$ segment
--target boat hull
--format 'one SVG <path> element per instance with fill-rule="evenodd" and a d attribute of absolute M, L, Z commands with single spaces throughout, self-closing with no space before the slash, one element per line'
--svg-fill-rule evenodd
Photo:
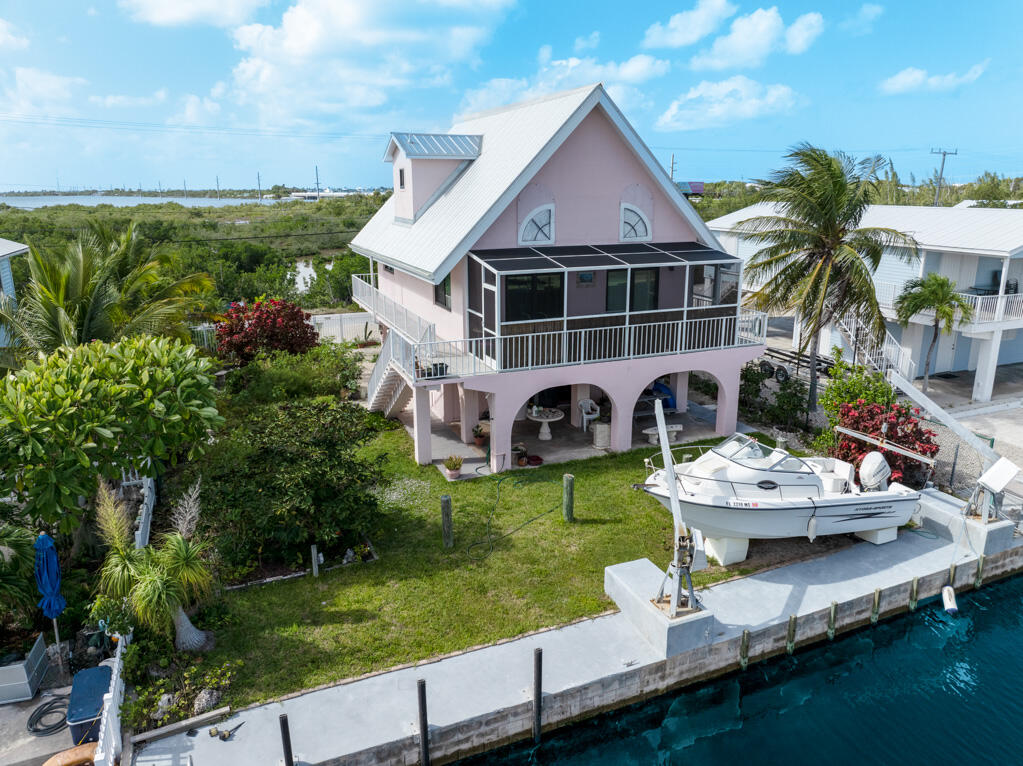
<path fill-rule="evenodd" d="M 682 495 L 679 499 L 683 518 L 688 525 L 700 530 L 705 537 L 723 538 L 770 539 L 806 536 L 811 532 L 811 518 L 816 519 L 813 536 L 862 532 L 901 526 L 908 522 L 918 503 L 920 493 L 888 491 L 817 499 L 783 500 Z M 647 484 L 647 490 L 671 511 L 666 487 Z"/>

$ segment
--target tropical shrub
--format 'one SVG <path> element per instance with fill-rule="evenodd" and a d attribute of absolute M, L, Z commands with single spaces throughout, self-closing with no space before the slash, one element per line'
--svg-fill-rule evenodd
<path fill-rule="evenodd" d="M 34 536 L 29 530 L 9 525 L 0 524 L 0 602 L 5 610 L 19 610 L 31 607 L 35 600 L 35 589 L 33 577 L 34 567 Z"/>
<path fill-rule="evenodd" d="M 787 430 L 793 430 L 805 427 L 808 408 L 808 390 L 806 384 L 796 378 L 792 377 L 779 384 L 771 402 L 765 407 L 764 416 L 768 423 Z"/>
<path fill-rule="evenodd" d="M 98 477 L 119 478 L 123 469 L 132 468 L 159 473 L 186 453 L 191 459 L 204 451 L 210 430 L 223 421 L 214 406 L 216 394 L 209 360 L 201 357 L 193 346 L 165 338 L 135 337 L 113 344 L 98 342 L 60 350 L 27 364 L 3 382 L 0 393 L 0 494 L 13 494 L 18 503 L 0 505 L 0 514 L 37 524 L 58 525 L 66 533 L 78 527 L 83 514 L 77 498 L 95 495 Z"/>
<path fill-rule="evenodd" d="M 341 550 L 359 540 L 360 534 L 369 530 L 377 511 L 377 502 L 370 490 L 379 481 L 378 469 L 356 453 L 374 432 L 364 409 L 348 402 L 323 398 L 256 408 L 218 439 L 217 446 L 180 478 L 188 482 L 196 473 L 202 476 L 201 496 L 204 513 L 199 529 L 212 538 L 228 576 L 238 577 L 259 564 L 270 562 L 296 563 L 308 555 L 310 544 L 316 543 L 322 551 Z"/>
<path fill-rule="evenodd" d="M 841 404 L 839 412 L 839 425 L 879 438 L 883 435 L 887 441 L 922 455 L 933 458 L 939 452 L 939 445 L 935 442 L 936 433 L 924 427 L 919 417 L 919 409 L 900 403 L 887 405 L 867 402 L 861 399 L 853 403 Z M 888 450 L 879 449 L 892 469 L 892 480 L 914 485 L 920 485 L 926 472 L 923 464 L 911 458 Z M 837 446 L 831 452 L 832 456 L 847 461 L 858 468 L 866 454 L 879 448 L 873 445 L 839 434 Z M 886 424 L 886 433 L 881 431 Z"/>
<path fill-rule="evenodd" d="M 232 304 L 224 320 L 217 324 L 218 352 L 222 357 L 236 359 L 244 363 L 251 362 L 260 351 L 281 351 L 293 354 L 304 353 L 318 344 L 318 335 L 308 320 L 310 315 L 294 304 L 279 300 L 259 300 L 251 305 Z"/>
<path fill-rule="evenodd" d="M 762 394 L 762 384 L 772 376 L 761 370 L 758 364 L 752 362 L 745 365 L 740 372 L 739 399 L 738 406 L 742 417 L 755 420 L 761 417 L 767 404 Z"/>
<path fill-rule="evenodd" d="M 831 427 L 838 424 L 841 405 L 862 401 L 868 404 L 888 404 L 895 400 L 894 390 L 881 373 L 867 369 L 864 365 L 854 365 L 844 360 L 840 349 L 835 348 L 832 356 L 836 360 L 830 372 L 830 379 L 819 400 L 819 404 L 826 414 Z"/>
<path fill-rule="evenodd" d="M 250 364 L 232 371 L 227 378 L 227 389 L 232 395 L 230 404 L 245 406 L 320 396 L 346 397 L 350 392 L 357 389 L 361 372 L 360 359 L 349 347 L 326 341 L 301 354 L 293 354 L 281 351 L 260 352 Z"/>

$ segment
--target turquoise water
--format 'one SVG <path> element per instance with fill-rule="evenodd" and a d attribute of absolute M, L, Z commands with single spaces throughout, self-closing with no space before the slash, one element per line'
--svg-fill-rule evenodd
<path fill-rule="evenodd" d="M 1023 577 L 958 596 L 960 616 L 950 618 L 936 604 L 816 648 L 763 663 L 693 690 L 671 694 L 549 734 L 539 748 L 520 745 L 461 762 L 462 766 L 481 764 L 635 765 L 658 764 L 829 764 L 896 764 L 900 766 L 989 763 L 1014 764 L 1023 762 Z"/>

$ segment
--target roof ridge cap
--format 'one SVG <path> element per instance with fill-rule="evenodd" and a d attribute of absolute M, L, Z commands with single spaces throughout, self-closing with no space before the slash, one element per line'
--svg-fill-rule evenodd
<path fill-rule="evenodd" d="M 576 88 L 547 94 L 532 98 L 480 111 L 456 116 L 456 124 L 460 124 L 506 112 L 566 97 L 584 91 L 588 93 L 604 86 L 601 81 Z"/>

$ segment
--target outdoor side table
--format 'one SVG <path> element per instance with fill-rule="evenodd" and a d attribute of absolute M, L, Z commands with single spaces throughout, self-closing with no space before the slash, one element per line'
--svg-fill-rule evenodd
<path fill-rule="evenodd" d="M 564 414 L 560 409 L 544 408 L 534 415 L 533 413 L 527 410 L 526 417 L 532 421 L 541 423 L 538 439 L 544 441 L 552 440 L 552 435 L 550 427 L 550 423 L 558 421 L 564 418 Z"/>

